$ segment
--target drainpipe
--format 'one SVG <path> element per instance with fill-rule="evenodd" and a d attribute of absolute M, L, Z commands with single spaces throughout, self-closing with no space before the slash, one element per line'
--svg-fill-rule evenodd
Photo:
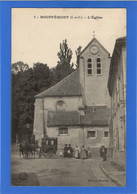
<path fill-rule="evenodd" d="M 84 125 L 83 127 L 83 144 L 85 147 L 85 143 L 84 132 Z"/>
<path fill-rule="evenodd" d="M 43 130 L 44 138 L 46 135 L 46 130 L 45 121 L 45 117 L 44 104 L 44 97 L 42 100 L 43 113 Z"/>

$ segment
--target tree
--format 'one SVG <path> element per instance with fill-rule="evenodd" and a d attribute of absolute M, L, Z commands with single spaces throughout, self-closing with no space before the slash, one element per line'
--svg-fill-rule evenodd
<path fill-rule="evenodd" d="M 72 55 L 73 54 L 71 49 L 68 46 L 67 40 L 66 39 L 61 43 L 60 44 L 60 51 L 57 53 L 59 60 L 57 63 L 57 65 L 55 71 L 56 81 L 59 81 L 65 77 L 73 71 L 74 69 L 73 70 L 74 65 L 75 64 L 71 63 Z"/>
<path fill-rule="evenodd" d="M 39 63 L 34 63 L 33 68 L 29 68 L 22 70 L 20 70 L 15 73 L 15 71 L 12 71 L 12 134 L 13 142 L 16 138 L 17 133 L 21 138 L 25 135 L 31 135 L 33 130 L 34 110 L 34 97 L 35 95 L 51 86 L 51 81 L 50 70 L 47 64 Z"/>
<path fill-rule="evenodd" d="M 36 63 L 33 66 L 33 71 L 34 87 L 35 91 L 38 93 L 46 89 L 51 85 L 50 74 L 50 70 L 48 66 L 46 65 L 48 64 L 38 63 L 40 62 Z"/>
<path fill-rule="evenodd" d="M 68 49 L 68 46 L 66 38 L 65 41 L 64 39 L 62 43 L 60 43 L 60 50 L 57 55 L 58 55 L 59 59 L 58 64 L 67 65 L 69 64 L 69 66 L 72 58 L 72 51 L 69 47 Z"/>
<path fill-rule="evenodd" d="M 11 68 L 12 72 L 12 136 L 13 142 L 16 138 L 16 134 L 19 132 L 20 110 L 21 106 L 20 105 L 20 100 L 18 99 L 23 98 L 22 94 L 23 88 L 21 87 L 22 79 L 22 78 L 24 74 L 29 68 L 29 66 L 21 61 L 19 61 L 17 62 L 12 64 L 12 70 Z"/>
<path fill-rule="evenodd" d="M 32 68 L 27 68 L 29 69 L 22 71 L 23 70 L 19 71 L 15 74 L 15 72 L 12 73 L 12 134 L 13 142 L 15 139 L 17 134 L 21 136 L 24 132 L 24 129 L 26 124 L 25 120 L 29 117 L 31 121 L 30 123 L 32 124 L 33 120 L 33 107 L 34 101 L 32 96 L 34 95 L 33 86 L 32 88 L 33 81 L 32 83 L 33 75 Z M 29 108 L 31 105 L 31 109 Z"/>
<path fill-rule="evenodd" d="M 22 61 L 18 61 L 18 62 L 12 64 L 12 72 L 16 74 L 16 73 L 21 72 L 23 72 L 29 69 L 29 68 L 28 64 L 23 63 Z"/>

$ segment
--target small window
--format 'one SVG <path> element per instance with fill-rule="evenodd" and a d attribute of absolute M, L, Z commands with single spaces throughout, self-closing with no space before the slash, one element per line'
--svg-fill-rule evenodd
<path fill-rule="evenodd" d="M 88 75 L 92 75 L 92 59 L 90 57 L 87 61 L 87 69 Z"/>
<path fill-rule="evenodd" d="M 97 63 L 97 69 L 101 68 L 101 64 L 99 63 Z"/>
<path fill-rule="evenodd" d="M 97 58 L 97 62 L 100 62 L 100 58 Z"/>
<path fill-rule="evenodd" d="M 88 74 L 92 74 L 92 70 L 90 69 L 88 69 Z"/>
<path fill-rule="evenodd" d="M 90 138 L 91 137 L 92 138 L 96 137 L 96 131 L 88 131 L 87 133 L 87 137 Z"/>
<path fill-rule="evenodd" d="M 100 75 L 101 73 L 101 69 L 97 69 L 97 74 Z"/>
<path fill-rule="evenodd" d="M 92 62 L 91 57 L 90 59 L 89 57 L 88 62 Z"/>
<path fill-rule="evenodd" d="M 102 73 L 101 70 L 101 59 L 99 58 L 97 58 L 97 75 L 100 75 Z"/>
<path fill-rule="evenodd" d="M 104 137 L 109 137 L 109 132 L 107 131 L 104 132 Z"/>
<path fill-rule="evenodd" d="M 88 68 L 92 68 L 92 64 L 90 63 L 88 63 Z"/>
<path fill-rule="evenodd" d="M 56 106 L 56 110 L 59 111 L 65 111 L 66 107 L 65 102 L 61 100 L 59 100 L 58 102 L 57 100 Z"/>
<path fill-rule="evenodd" d="M 59 128 L 59 135 L 68 135 L 68 128 Z"/>

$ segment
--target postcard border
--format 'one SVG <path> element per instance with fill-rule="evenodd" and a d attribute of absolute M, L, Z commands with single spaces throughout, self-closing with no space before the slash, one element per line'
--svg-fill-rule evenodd
<path fill-rule="evenodd" d="M 136 193 L 136 109 L 135 111 L 136 103 L 136 71 L 137 59 L 136 55 L 137 49 L 137 40 L 136 36 L 137 32 L 137 2 L 123 1 L 120 2 L 116 1 L 111 2 L 105 1 L 101 2 L 101 1 L 50 1 L 9 1 L 11 2 L 5 1 L 7 2 L 0 2 L 0 39 L 1 45 L 0 45 L 1 79 L 0 85 L 1 93 L 2 94 L 0 99 L 1 105 L 1 156 L 0 160 L 1 164 L 1 190 L 2 194 L 18 193 L 22 194 L 23 193 L 46 193 L 44 192 L 52 193 L 56 192 L 56 194 L 73 193 L 87 193 L 91 192 L 96 193 Z M 11 140 L 11 132 L 10 128 L 11 122 L 11 69 L 10 65 L 11 63 L 11 8 L 37 8 L 42 8 L 82 8 L 127 8 L 127 54 L 128 52 L 127 61 L 127 131 L 127 184 L 125 187 L 49 187 L 41 186 L 37 187 L 35 186 L 31 187 L 11 186 L 10 183 L 10 154 L 11 148 L 10 144 Z"/>

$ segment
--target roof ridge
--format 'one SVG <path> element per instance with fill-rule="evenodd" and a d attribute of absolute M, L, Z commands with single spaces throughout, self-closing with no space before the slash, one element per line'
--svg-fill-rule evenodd
<path fill-rule="evenodd" d="M 64 111 L 58 111 L 54 110 L 50 110 L 49 109 L 48 114 L 51 113 L 62 113 L 60 114 L 64 113 L 62 114 L 67 113 L 71 113 L 72 112 L 79 113 L 79 111 L 77 110 Z"/>
<path fill-rule="evenodd" d="M 79 69 L 75 69 L 74 71 L 65 77 L 54 85 L 45 90 L 40 93 L 38 93 L 38 94 L 34 96 L 36 98 L 40 96 L 46 92 L 47 92 L 51 90 L 56 86 L 58 86 L 65 81 L 66 81 L 75 73 L 79 71 Z M 79 76 L 79 75 L 78 74 L 78 76 Z"/>

